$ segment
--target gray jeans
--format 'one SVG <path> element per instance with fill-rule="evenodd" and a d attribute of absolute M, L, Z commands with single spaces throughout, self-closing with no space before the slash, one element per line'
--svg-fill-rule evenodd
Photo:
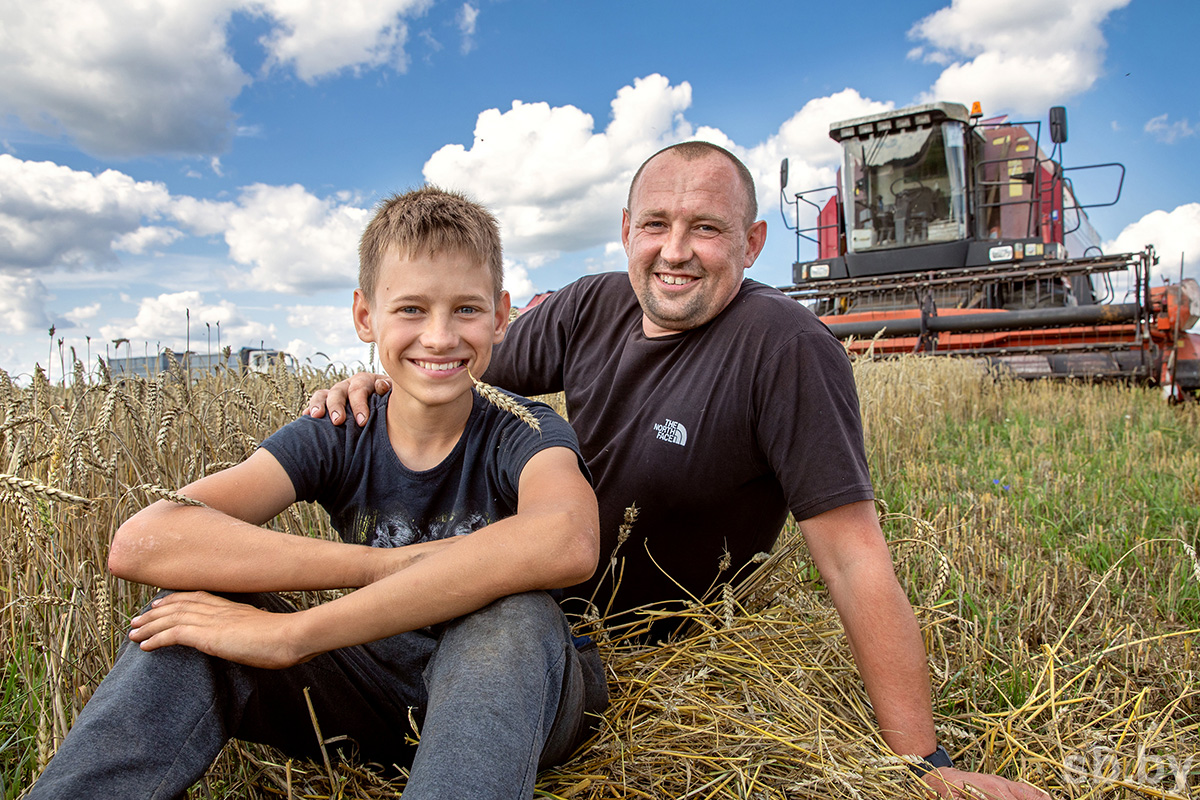
<path fill-rule="evenodd" d="M 388 766 L 412 764 L 404 798 L 532 798 L 537 770 L 566 760 L 583 740 L 608 701 L 603 667 L 593 644 L 577 650 L 561 610 L 546 593 L 535 592 L 505 597 L 473 614 L 440 625 L 325 654 L 286 670 L 261 670 L 214 658 L 180 645 L 147 652 L 128 645 L 81 714 L 27 798 L 179 798 L 200 779 L 230 737 L 273 745 L 291 756 L 320 759 L 320 750 L 303 693 L 307 686 L 323 738 L 350 737 L 328 746 L 327 751 L 355 749 L 359 759 Z M 276 612 L 293 610 L 275 594 L 230 596 Z M 420 746 L 410 745 L 409 707 L 420 727 Z"/>

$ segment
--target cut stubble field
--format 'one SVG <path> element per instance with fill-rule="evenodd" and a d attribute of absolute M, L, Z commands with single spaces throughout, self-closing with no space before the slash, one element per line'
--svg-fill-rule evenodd
<path fill-rule="evenodd" d="M 965 361 L 910 358 L 855 364 L 871 466 L 898 573 L 915 606 L 929 652 L 939 738 L 965 767 L 1032 781 L 1060 797 L 1193 797 L 1200 787 L 1200 656 L 1194 646 L 1200 616 L 1200 405 L 1169 406 L 1151 389 L 1109 385 L 1023 383 L 1000 379 Z M 331 372 L 224 374 L 188 381 L 178 374 L 118 382 L 78 366 L 68 381 L 52 386 L 38 373 L 27 387 L 0 373 L 0 540 L 3 575 L 0 581 L 0 798 L 18 798 L 52 753 L 116 656 L 130 618 L 154 590 L 114 579 L 105 570 L 109 537 L 120 521 L 170 490 L 245 458 L 263 437 L 293 418 L 312 389 L 339 378 Z M 749 579 L 726 570 L 707 598 L 696 598 L 681 637 L 660 647 L 637 644 L 637 625 L 614 631 L 595 618 L 580 624 L 601 638 L 614 700 L 593 741 L 574 760 L 540 779 L 537 796 L 559 798 L 900 798 L 919 794 L 910 772 L 883 744 L 832 606 L 792 524 Z M 404 783 L 354 762 L 296 763 L 263 746 L 231 743 L 192 796 L 252 798 L 394 797 Z M 301 504 L 270 523 L 296 535 L 333 535 L 321 509 Z"/>

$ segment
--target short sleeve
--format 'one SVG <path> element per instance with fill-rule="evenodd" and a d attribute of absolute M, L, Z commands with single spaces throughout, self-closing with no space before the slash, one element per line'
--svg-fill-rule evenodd
<path fill-rule="evenodd" d="M 554 293 L 544 301 L 519 317 L 511 324 L 503 342 L 493 349 L 492 359 L 483 377 L 488 382 L 525 396 L 543 395 L 562 391 L 564 382 L 564 363 L 574 322 L 578 281 Z"/>
<path fill-rule="evenodd" d="M 824 327 L 798 332 L 780 345 L 757 374 L 754 395 L 755 430 L 760 446 L 782 486 L 789 509 L 797 519 L 806 519 L 845 504 L 874 498 L 866 456 L 857 393 L 849 360 L 841 344 Z"/>

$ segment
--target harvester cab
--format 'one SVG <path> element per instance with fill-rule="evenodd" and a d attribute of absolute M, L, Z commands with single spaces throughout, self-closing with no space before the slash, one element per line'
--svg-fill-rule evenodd
<path fill-rule="evenodd" d="M 841 338 L 854 338 L 851 349 L 871 347 L 873 353 L 923 352 L 981 357 L 1028 377 L 1119 377 L 1158 381 L 1163 373 L 1165 344 L 1158 318 L 1169 309 L 1160 292 L 1150 293 L 1149 275 L 1157 261 L 1152 248 L 1134 254 L 1106 255 L 1084 209 L 1116 204 L 1124 181 L 1124 167 L 1117 163 L 1062 167 L 1062 146 L 1067 138 L 1066 110 L 1058 106 L 1049 112 L 1050 155 L 1040 146 L 1041 123 L 982 118 L 980 110 L 953 103 L 931 103 L 833 123 L 829 136 L 843 148 L 836 184 L 787 195 L 788 161 L 781 163 L 781 207 L 786 225 L 798 235 L 793 282 L 782 290 L 812 307 Z M 1076 199 L 1071 177 L 1085 170 L 1110 170 L 1117 184 L 1112 199 L 1084 205 Z M 816 258 L 801 260 L 801 246 L 815 246 Z"/>

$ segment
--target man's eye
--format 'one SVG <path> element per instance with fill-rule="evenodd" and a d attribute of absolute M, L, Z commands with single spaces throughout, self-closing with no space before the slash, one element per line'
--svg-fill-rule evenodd
<path fill-rule="evenodd" d="M 410 306 L 406 306 L 398 309 L 401 314 L 408 315 L 415 315 L 420 313 L 420 309 L 418 307 Z"/>

